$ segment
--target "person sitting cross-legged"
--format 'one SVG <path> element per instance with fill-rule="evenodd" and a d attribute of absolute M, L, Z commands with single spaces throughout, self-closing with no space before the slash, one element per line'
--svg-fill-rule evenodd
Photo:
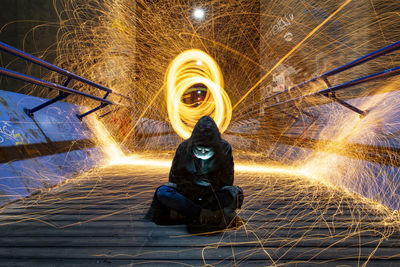
<path fill-rule="evenodd" d="M 238 224 L 241 220 L 236 214 L 235 210 L 241 207 L 243 200 L 243 192 L 241 188 L 233 185 L 234 179 L 234 164 L 231 145 L 222 138 L 217 126 L 212 118 L 208 116 L 203 116 L 196 124 L 193 130 L 191 137 L 180 144 L 176 151 L 169 174 L 169 182 L 157 188 L 154 197 L 153 221 L 160 224 L 178 222 L 206 224 L 217 225 L 222 228 Z"/>

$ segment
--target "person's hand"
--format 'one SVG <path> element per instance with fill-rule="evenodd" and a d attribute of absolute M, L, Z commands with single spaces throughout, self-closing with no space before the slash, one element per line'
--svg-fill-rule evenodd
<path fill-rule="evenodd" d="M 211 184 L 207 178 L 201 177 L 203 178 L 201 178 L 196 181 L 196 184 L 202 186 L 206 187 L 211 186 Z"/>

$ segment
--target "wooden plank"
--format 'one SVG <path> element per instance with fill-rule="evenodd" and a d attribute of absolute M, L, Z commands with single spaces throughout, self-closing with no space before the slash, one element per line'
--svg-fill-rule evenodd
<path fill-rule="evenodd" d="M 127 199 L 116 199 L 115 198 L 109 200 L 102 198 L 98 198 L 91 200 L 86 199 L 86 201 L 71 201 L 65 200 L 61 202 L 54 201 L 46 203 L 41 203 L 27 204 L 25 203 L 13 204 L 2 210 L 4 213 L 10 210 L 29 209 L 38 209 L 63 208 L 68 207 L 72 209 L 77 207 L 82 208 L 113 208 L 117 206 L 121 206 L 136 205 L 146 203 L 151 203 L 153 195 L 142 196 L 144 197 L 131 196 Z M 313 209 L 322 210 L 347 210 L 358 211 L 364 208 L 369 208 L 364 205 L 353 204 L 331 205 L 328 207 L 323 207 L 316 205 L 314 206 L 309 203 L 293 207 L 293 202 L 284 203 L 283 201 L 278 203 L 266 201 L 259 201 L 256 203 L 245 203 L 245 206 L 256 207 L 254 206 L 265 209 L 302 209 L 315 210 Z M 264 202 L 270 202 L 268 203 L 262 203 Z M 368 212 L 371 212 L 370 208 Z"/>
<path fill-rule="evenodd" d="M 127 220 L 123 221 L 107 220 L 97 220 L 87 221 L 73 220 L 67 221 L 35 220 L 33 221 L 9 222 L 0 225 L 0 230 L 4 233 L 0 233 L 0 236 L 8 233 L 9 232 L 16 231 L 21 228 L 28 229 L 41 229 L 41 227 L 65 228 L 67 227 L 92 228 L 105 228 L 116 229 L 127 226 L 134 227 L 137 229 L 144 228 L 152 229 L 155 228 L 159 228 L 160 226 L 145 220 Z M 278 221 L 274 223 L 257 221 L 259 222 L 247 222 L 243 228 L 250 230 L 254 228 L 258 229 L 260 232 L 273 230 L 277 229 L 289 231 L 308 231 L 327 230 L 332 232 L 355 231 L 361 231 L 370 230 L 384 232 L 390 229 L 390 228 L 383 225 L 357 225 L 356 228 L 354 224 L 348 223 L 344 223 L 330 224 L 322 222 L 317 222 L 310 225 L 310 223 L 300 221 L 296 222 L 283 223 Z"/>
<path fill-rule="evenodd" d="M 124 246 L 129 247 L 133 246 L 162 247 L 174 247 L 183 245 L 193 247 L 199 246 L 199 247 L 219 245 L 220 246 L 230 246 L 232 245 L 246 247 L 253 247 L 261 244 L 275 247 L 290 247 L 295 244 L 298 247 L 319 247 L 323 246 L 328 247 L 375 247 L 379 244 L 379 247 L 391 247 L 398 248 L 400 245 L 400 239 L 390 240 L 365 236 L 336 236 L 323 238 L 319 237 L 300 238 L 293 238 L 277 239 L 271 238 L 264 240 L 260 240 L 258 236 L 242 232 L 234 232 L 215 235 L 203 236 L 184 235 L 180 236 L 153 235 L 149 236 L 120 236 L 116 237 L 108 236 L 26 236 L 0 237 L 0 247 L 71 247 L 77 246 L 82 247 L 103 247 Z"/>
<path fill-rule="evenodd" d="M 244 261 L 238 260 L 229 260 L 225 259 L 221 260 L 193 260 L 189 259 L 181 260 L 136 260 L 132 259 L 128 260 L 124 260 L 111 258 L 95 259 L 23 259 L 7 259 L 1 258 L 0 266 L 6 266 L 23 267 L 30 266 L 51 267 L 58 266 L 56 267 L 86 266 L 108 266 L 150 266 L 154 267 L 175 266 L 181 267 L 194 266 L 215 266 L 267 266 L 272 265 L 270 261 L 260 260 L 248 260 Z M 363 266 L 361 265 L 367 261 L 351 260 L 341 260 L 311 261 L 294 261 L 280 260 L 275 264 L 291 267 L 298 267 L 321 266 L 327 267 L 350 266 Z M 385 260 L 375 260 L 373 259 L 369 261 L 367 266 L 382 267 L 397 267 L 400 265 L 400 261 L 394 260 L 389 261 Z"/>
<path fill-rule="evenodd" d="M 126 199 L 122 198 L 118 199 L 114 196 L 109 198 L 105 198 L 107 197 L 70 201 L 66 200 L 62 201 L 54 201 L 48 200 L 47 202 L 35 203 L 21 203 L 10 205 L 0 211 L 0 214 L 6 213 L 10 210 L 27 209 L 45 209 L 65 207 L 99 207 L 99 206 L 112 208 L 118 206 L 139 205 L 137 204 L 151 203 L 154 194 L 150 195 L 140 198 L 138 197 Z M 243 207 L 256 208 L 256 206 L 265 209 L 298 209 L 302 208 L 309 209 L 326 209 L 317 203 L 313 206 L 312 203 L 303 204 L 294 202 L 288 202 L 280 201 L 282 202 L 263 200 L 265 201 L 258 201 L 257 203 L 245 202 Z M 371 214 L 371 208 L 364 205 L 357 205 L 356 203 L 336 204 L 332 203 L 327 210 L 349 210 L 360 213 L 367 209 L 369 214 Z"/>
<path fill-rule="evenodd" d="M 303 225 L 316 226 L 314 227 L 323 226 L 353 228 L 363 228 L 367 227 L 374 228 L 385 228 L 389 229 L 393 228 L 397 225 L 385 222 L 387 221 L 373 220 L 362 220 L 362 218 L 347 217 L 309 216 L 296 216 L 283 217 L 271 215 L 272 216 L 257 216 L 249 217 L 253 214 L 240 214 L 240 216 L 246 223 L 246 225 L 258 225 L 269 224 L 271 228 L 281 226 L 301 227 Z M 0 222 L 0 231 L 2 225 L 10 225 L 25 222 L 36 222 L 41 223 L 52 222 L 56 224 L 63 224 L 77 222 L 83 223 L 88 222 L 107 222 L 109 223 L 113 221 L 120 222 L 127 222 L 146 221 L 145 215 L 146 214 L 122 210 L 108 213 L 76 214 L 63 215 L 62 213 L 49 215 L 33 214 L 7 216 L 2 220 Z"/>
<path fill-rule="evenodd" d="M 3 211 L 0 215 L 13 215 L 30 213 L 33 214 L 50 214 L 62 212 L 64 214 L 84 214 L 89 215 L 94 213 L 103 214 L 109 212 L 121 210 L 130 210 L 131 212 L 138 208 L 141 213 L 143 208 L 149 209 L 152 200 L 147 200 L 149 201 L 139 203 L 134 205 L 114 205 L 100 204 L 91 206 L 85 205 L 70 205 L 66 204 L 62 206 L 46 207 L 42 207 L 38 206 L 30 207 L 10 208 Z M 348 216 L 357 217 L 358 215 L 363 216 L 374 214 L 368 214 L 359 210 L 339 209 L 335 208 L 315 209 L 304 207 L 277 207 L 249 206 L 244 205 L 240 211 L 242 213 L 250 214 L 254 213 L 266 215 L 269 214 L 276 214 L 274 215 L 284 214 L 288 216 L 303 215 L 307 214 L 311 215 L 324 215 L 331 216 L 329 215 Z"/>
<path fill-rule="evenodd" d="M 84 223 L 87 221 L 110 221 L 117 222 L 122 221 L 126 223 L 140 221 L 146 221 L 143 214 L 133 213 L 131 212 L 127 213 L 110 213 L 102 216 L 98 214 L 88 215 L 75 214 L 67 215 L 61 213 L 57 214 L 34 214 L 0 215 L 0 231 L 2 225 L 14 224 L 16 223 L 33 221 L 37 222 L 41 221 L 45 222 L 51 222 L 62 225 L 78 222 Z M 328 217 L 326 216 L 318 218 L 314 216 L 303 216 L 298 218 L 288 217 L 284 217 L 254 216 L 247 223 L 254 224 L 262 224 L 267 222 L 272 227 L 276 227 L 282 225 L 291 225 L 294 227 L 303 225 L 317 225 L 319 224 L 328 225 L 332 227 L 338 226 L 347 227 L 364 227 L 385 225 L 384 217 L 372 217 L 361 220 L 363 218 L 356 218 L 347 216 L 345 217 L 336 216 Z"/>
<path fill-rule="evenodd" d="M 0 247 L 0 258 L 23 258 L 38 259 L 42 258 L 49 259 L 55 258 L 78 259 L 99 259 L 111 257 L 117 259 L 168 260 L 202 259 L 217 260 L 225 259 L 248 260 L 264 260 L 268 261 L 271 258 L 275 260 L 327 260 L 331 259 L 344 260 L 366 260 L 373 254 L 373 259 L 381 259 L 400 260 L 400 251 L 396 248 L 381 248 L 375 252 L 375 247 L 357 248 L 348 248 L 332 247 L 328 250 L 324 247 L 283 247 L 281 248 L 264 246 L 262 247 L 243 247 L 239 246 L 217 247 L 213 246 L 205 247 L 190 247 L 186 246 L 166 247 L 148 247 L 144 246 L 132 247 L 118 247 L 113 247 L 10 247 Z"/>
<path fill-rule="evenodd" d="M 27 236 L 25 237 L 50 236 L 90 236 L 104 237 L 109 236 L 115 237 L 122 236 L 180 236 L 189 234 L 187 227 L 183 225 L 165 226 L 154 225 L 154 226 L 143 227 L 126 224 L 125 226 L 117 227 L 112 227 L 112 224 L 107 226 L 87 227 L 77 224 L 78 225 L 67 226 L 58 228 L 43 225 L 35 227 L 7 227 L 6 231 L 0 233 L 0 237 Z M 261 227 L 249 227 L 242 230 L 250 235 L 255 234 L 261 239 L 282 238 L 280 239 L 293 238 L 325 238 L 333 236 L 344 237 L 357 235 L 375 237 L 379 238 L 388 236 L 394 239 L 398 239 L 399 235 L 391 235 L 384 230 L 366 229 L 357 229 L 352 231 L 348 229 L 316 229 L 310 228 L 306 229 L 286 229 L 282 228 L 268 229 L 264 229 Z"/>

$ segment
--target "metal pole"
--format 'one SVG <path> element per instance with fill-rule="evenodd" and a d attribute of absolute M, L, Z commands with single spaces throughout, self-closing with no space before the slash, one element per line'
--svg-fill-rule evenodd
<path fill-rule="evenodd" d="M 76 115 L 79 120 L 82 120 L 82 118 L 102 108 L 103 108 L 109 104 L 106 103 L 101 103 L 99 106 L 85 113 Z"/>
<path fill-rule="evenodd" d="M 377 73 L 357 79 L 341 84 L 316 92 L 302 96 L 297 97 L 289 100 L 274 104 L 264 108 L 264 110 L 292 102 L 308 97 L 319 95 L 327 95 L 330 93 L 359 84 L 369 81 L 381 78 L 385 78 L 393 76 L 400 74 L 400 66 L 390 69 Z"/>
<path fill-rule="evenodd" d="M 37 85 L 45 87 L 59 90 L 64 92 L 69 93 L 80 95 L 94 100 L 109 104 L 115 104 L 114 102 L 82 92 L 73 89 L 57 84 L 46 81 L 30 76 L 13 71 L 3 68 L 0 67 L 0 75 L 4 75 L 9 77 L 27 82 Z"/>
<path fill-rule="evenodd" d="M 70 93 L 60 92 L 58 96 L 36 107 L 31 109 L 25 108 L 24 107 L 24 111 L 27 115 L 32 117 L 36 111 L 38 111 L 43 108 L 65 98 L 71 94 L 68 94 Z"/>
<path fill-rule="evenodd" d="M 279 92 L 268 97 L 269 98 L 275 97 L 279 95 L 301 87 L 322 77 L 325 77 L 333 75 L 346 70 L 364 63 L 376 58 L 394 51 L 400 49 L 400 41 L 399 41 L 392 44 L 382 48 L 364 56 L 332 70 L 324 73 L 320 75 L 314 77 L 310 79 L 281 92 Z"/>
<path fill-rule="evenodd" d="M 32 109 L 24 108 L 24 110 L 27 115 L 32 117 L 35 112 L 47 106 L 65 98 L 71 94 L 60 91 L 58 96 Z M 69 78 L 64 82 L 63 86 L 67 86 L 71 80 L 71 77 L 67 77 Z"/>
<path fill-rule="evenodd" d="M 78 81 L 85 83 L 89 85 L 105 91 L 108 92 L 112 93 L 114 92 L 110 89 L 93 82 L 61 68 L 57 66 L 47 62 L 15 48 L 2 42 L 0 42 L 0 50 L 4 51 L 13 55 L 21 58 L 28 61 L 56 72 L 60 74 L 64 75 Z M 122 94 L 115 92 L 114 93 L 116 94 L 127 99 L 132 100 L 131 98 Z"/>

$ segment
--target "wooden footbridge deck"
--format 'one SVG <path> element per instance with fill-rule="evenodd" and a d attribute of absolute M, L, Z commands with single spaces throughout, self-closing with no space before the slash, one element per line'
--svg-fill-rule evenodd
<path fill-rule="evenodd" d="M 308 266 L 316 264 L 323 266 L 400 266 L 400 234 L 394 215 L 381 206 L 335 189 L 301 178 L 275 174 L 236 172 L 235 183 L 243 187 L 245 194 L 245 202 L 239 214 L 247 222 L 243 227 L 209 234 L 196 234 L 185 225 L 158 226 L 145 218 L 156 186 L 166 181 L 169 169 L 165 167 L 133 166 L 128 164 L 103 167 L 71 180 L 57 187 L 4 207 L 0 215 L 0 266 L 131 266 L 135 265 L 158 266 L 237 266 Z"/>

